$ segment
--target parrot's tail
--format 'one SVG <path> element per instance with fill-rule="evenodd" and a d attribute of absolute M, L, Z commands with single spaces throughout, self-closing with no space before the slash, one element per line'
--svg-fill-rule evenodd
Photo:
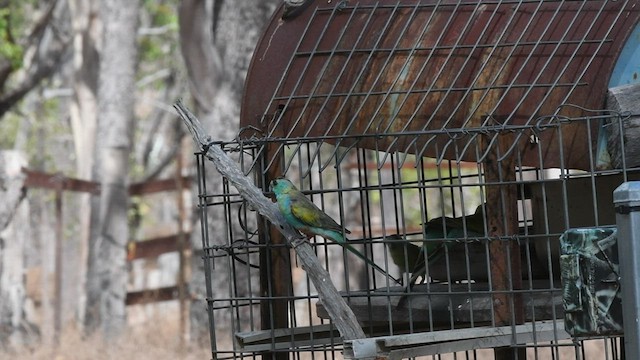
<path fill-rule="evenodd" d="M 391 279 L 398 284 L 402 284 L 402 281 L 392 276 L 386 271 L 374 262 L 359 251 L 349 244 L 347 239 L 340 233 L 331 231 L 333 232 L 327 234 L 324 237 L 334 241 L 339 244 L 352 253 L 361 259 L 367 264 L 380 273 L 387 277 Z"/>

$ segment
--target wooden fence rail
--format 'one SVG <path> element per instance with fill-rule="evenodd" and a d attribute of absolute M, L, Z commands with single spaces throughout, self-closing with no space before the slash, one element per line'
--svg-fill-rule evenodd
<path fill-rule="evenodd" d="M 126 298 L 126 305 L 146 304 L 172 300 L 180 300 L 180 317 L 181 327 L 184 331 L 185 316 L 189 313 L 184 309 L 191 297 L 187 285 L 188 281 L 185 277 L 187 272 L 183 271 L 185 266 L 186 252 L 191 250 L 187 243 L 191 233 L 179 230 L 176 234 L 148 239 L 140 241 L 129 240 L 127 251 L 127 261 L 142 259 L 155 258 L 165 253 L 176 252 L 180 254 L 180 269 L 176 285 L 172 286 L 128 292 Z M 54 286 L 54 337 L 59 334 L 61 327 L 62 304 L 61 299 L 62 268 L 63 264 L 62 257 L 62 195 L 66 191 L 98 195 L 100 191 L 100 183 L 65 176 L 59 173 L 49 173 L 23 168 L 22 172 L 26 175 L 25 188 L 37 188 L 55 191 L 56 250 Z M 163 192 L 169 192 L 182 191 L 189 188 L 192 180 L 191 176 L 177 176 L 173 178 L 134 183 L 129 186 L 129 193 L 133 196 L 141 196 Z M 178 204 L 179 217 L 180 221 L 187 218 L 182 212 L 186 211 L 184 204 Z M 178 202 L 182 196 L 178 196 Z M 179 229 L 184 227 L 180 224 Z"/>

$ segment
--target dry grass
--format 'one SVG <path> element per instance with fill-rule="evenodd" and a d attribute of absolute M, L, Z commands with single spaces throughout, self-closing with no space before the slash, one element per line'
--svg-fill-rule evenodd
<path fill-rule="evenodd" d="M 175 324 L 147 323 L 146 325 L 137 327 L 129 330 L 118 340 L 107 346 L 97 335 L 87 338 L 82 336 L 79 331 L 73 330 L 65 331 L 58 346 L 44 345 L 31 349 L 21 349 L 16 351 L 6 352 L 0 351 L 0 359 L 32 360 L 83 360 L 90 359 L 94 360 L 113 359 L 166 360 L 172 359 L 199 360 L 211 359 L 209 344 L 198 346 L 194 344 L 189 344 L 181 348 Z"/>

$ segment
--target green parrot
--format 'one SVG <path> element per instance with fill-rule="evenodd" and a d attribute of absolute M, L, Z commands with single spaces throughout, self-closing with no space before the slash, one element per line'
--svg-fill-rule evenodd
<path fill-rule="evenodd" d="M 271 190 L 275 193 L 278 206 L 286 221 L 296 229 L 308 236 L 318 235 L 326 239 L 336 242 L 363 260 L 369 265 L 381 273 L 398 283 L 398 280 L 390 276 L 387 272 L 349 244 L 343 235 L 343 231 L 349 235 L 350 231 L 340 225 L 334 220 L 320 209 L 291 183 L 289 180 L 282 178 L 273 180 L 270 184 Z"/>
<path fill-rule="evenodd" d="M 451 248 L 455 243 L 444 239 L 462 239 L 470 237 L 481 237 L 484 232 L 484 217 L 482 203 L 476 209 L 475 213 L 467 216 L 454 218 L 448 217 L 441 217 L 432 219 L 425 224 L 425 236 L 420 245 L 407 241 L 398 241 L 404 238 L 400 235 L 392 235 L 387 238 L 393 241 L 387 243 L 392 260 L 405 272 L 410 272 L 411 276 L 407 285 L 407 293 L 413 288 L 418 278 L 427 276 L 427 265 L 431 266 L 445 255 L 447 248 Z M 397 306 L 402 306 L 406 297 L 402 297 Z"/>

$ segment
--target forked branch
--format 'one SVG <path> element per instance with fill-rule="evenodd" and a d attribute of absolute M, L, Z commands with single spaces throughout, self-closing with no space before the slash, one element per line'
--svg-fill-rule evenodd
<path fill-rule="evenodd" d="M 360 327 L 354 314 L 332 283 L 328 272 L 322 267 L 311 246 L 296 230 L 287 223 L 275 204 L 258 189 L 250 178 L 244 175 L 238 166 L 219 146 L 211 145 L 213 142 L 211 136 L 207 135 L 200 122 L 179 100 L 174 107 L 188 128 L 199 149 L 206 152 L 205 156 L 213 163 L 218 171 L 232 184 L 247 203 L 274 224 L 285 237 L 289 245 L 293 247 L 299 257 L 302 268 L 306 271 L 318 292 L 320 300 L 344 340 L 352 340 L 365 338 L 365 334 Z"/>

